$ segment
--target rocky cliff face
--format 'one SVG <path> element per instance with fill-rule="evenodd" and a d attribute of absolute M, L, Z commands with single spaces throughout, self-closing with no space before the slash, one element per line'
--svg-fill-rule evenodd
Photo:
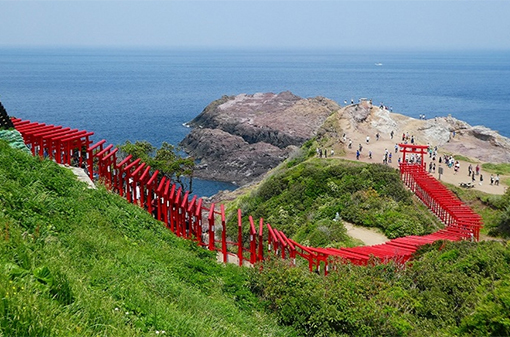
<path fill-rule="evenodd" d="M 263 93 L 251 95 L 243 94 L 229 97 L 225 96 L 206 107 L 203 112 L 187 124 L 194 129 L 180 144 L 188 154 L 195 157 L 199 162 L 196 172 L 196 177 L 233 182 L 241 186 L 255 180 L 289 156 L 292 151 L 314 136 L 327 117 L 340 108 L 336 103 L 323 97 L 304 99 L 289 92 L 283 92 L 279 94 Z"/>

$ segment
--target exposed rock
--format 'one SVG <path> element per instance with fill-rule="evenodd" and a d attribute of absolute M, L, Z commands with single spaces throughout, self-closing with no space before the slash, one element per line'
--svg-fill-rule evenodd
<path fill-rule="evenodd" d="M 483 162 L 501 163 L 510 161 L 510 140 L 500 135 L 495 131 L 483 126 L 472 126 L 465 122 L 449 116 L 445 117 L 437 117 L 430 119 L 417 119 L 409 117 L 370 105 L 366 101 L 362 103 L 348 106 L 339 110 L 336 114 L 329 118 L 337 118 L 337 127 L 347 134 L 347 139 L 356 135 L 364 137 L 369 136 L 373 139 L 377 132 L 387 137 L 393 130 L 396 143 L 401 141 L 402 132 L 414 137 L 416 144 L 427 144 L 438 147 L 442 152 L 462 155 Z"/>
<path fill-rule="evenodd" d="M 185 150 L 199 161 L 195 176 L 208 179 L 234 182 L 239 185 L 252 182 L 287 158 L 292 151 L 314 136 L 327 117 L 340 108 L 337 103 L 322 97 L 303 99 L 289 92 L 283 92 L 279 94 L 267 93 L 260 93 L 252 95 L 242 94 L 230 97 L 224 96 L 208 105 L 201 114 L 187 124 L 194 128 L 181 144 Z"/>

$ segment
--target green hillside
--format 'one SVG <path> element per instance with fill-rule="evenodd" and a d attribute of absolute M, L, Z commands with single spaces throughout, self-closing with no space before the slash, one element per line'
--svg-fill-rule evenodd
<path fill-rule="evenodd" d="M 360 267 L 341 263 L 326 277 L 311 273 L 305 268 L 288 266 L 290 262 L 272 258 L 261 268 L 240 268 L 216 263 L 214 254 L 176 237 L 144 211 L 102 188 L 90 191 L 67 170 L 49 161 L 40 161 L 0 141 L 0 336 L 339 336 L 510 336 L 510 246 L 505 242 L 440 242 L 422 248 L 405 268 L 398 265 L 375 265 Z M 427 216 L 411 199 L 394 174 L 378 165 L 368 166 L 332 161 L 327 165 L 313 161 L 289 164 L 253 192 L 251 199 L 246 196 L 236 201 L 248 211 L 282 215 L 290 203 L 287 221 L 282 220 L 276 227 L 286 231 L 296 227 L 299 221 L 309 220 L 310 233 L 297 230 L 293 234 L 306 240 L 325 239 L 322 234 L 333 227 L 332 216 L 356 214 L 363 225 L 374 219 L 388 225 L 387 215 L 416 208 L 412 221 Z"/>
<path fill-rule="evenodd" d="M 249 270 L 216 263 L 214 254 L 199 248 L 195 244 L 177 238 L 146 212 L 101 188 L 89 191 L 83 183 L 77 182 L 72 173 L 49 161 L 42 161 L 8 146 L 5 141 L 0 142 L 0 336 L 134 336 L 164 334 L 171 336 L 291 336 L 296 334 L 291 328 L 283 328 L 265 313 L 260 301 L 247 287 Z"/>
<path fill-rule="evenodd" d="M 229 219 L 235 219 L 237 208 L 241 208 L 244 215 L 252 215 L 256 218 L 262 217 L 267 222 L 296 240 L 310 246 L 320 246 L 341 247 L 355 244 L 346 234 L 345 228 L 340 220 L 344 220 L 361 226 L 379 228 L 389 239 L 411 235 L 423 235 L 432 233 L 443 227 L 437 218 L 420 202 L 412 194 L 405 186 L 400 179 L 399 173 L 386 165 L 354 162 L 336 158 L 323 159 L 311 158 L 285 162 L 275 169 L 269 177 L 230 204 L 228 208 Z"/>

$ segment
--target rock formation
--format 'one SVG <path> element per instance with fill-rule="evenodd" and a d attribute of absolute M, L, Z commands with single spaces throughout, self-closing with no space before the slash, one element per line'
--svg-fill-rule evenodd
<path fill-rule="evenodd" d="M 400 142 L 403 133 L 413 136 L 417 144 L 427 144 L 438 147 L 442 153 L 459 154 L 481 162 L 502 163 L 510 161 L 510 140 L 494 131 L 483 126 L 472 126 L 465 122 L 449 116 L 426 119 L 417 119 L 399 114 L 371 105 L 367 101 L 359 104 L 350 105 L 341 109 L 329 118 L 336 119 L 338 128 L 348 135 L 361 135 L 361 140 L 369 134 L 373 140 L 376 133 L 386 136 L 394 131 L 395 143 Z"/>
<path fill-rule="evenodd" d="M 393 149 L 394 143 L 399 143 L 403 133 L 413 136 L 415 143 L 437 146 L 440 153 L 459 154 L 476 161 L 498 163 L 510 162 L 510 140 L 483 126 L 472 126 L 451 116 L 426 119 L 418 119 L 391 112 L 386 109 L 372 105 L 368 100 L 341 108 L 337 103 L 322 97 L 304 99 L 287 92 L 277 94 L 269 93 L 249 95 L 225 96 L 206 107 L 203 112 L 188 124 L 194 128 L 181 143 L 185 150 L 199 161 L 196 172 L 197 177 L 222 181 L 229 181 L 241 185 L 254 181 L 287 158 L 306 141 L 316 136 L 320 147 L 334 150 L 337 155 L 343 155 L 350 138 L 356 147 L 358 143 L 364 143 L 367 135 L 374 140 L 378 132 L 384 139 L 388 140 L 390 133 L 394 132 L 393 143 L 383 145 Z"/>
<path fill-rule="evenodd" d="M 267 93 L 260 93 L 252 95 L 244 94 L 229 97 L 225 96 L 207 106 L 200 115 L 187 124 L 194 129 L 181 143 L 186 152 L 197 159 L 199 163 L 194 174 L 202 178 L 232 182 L 241 185 L 254 181 L 269 170 L 275 167 L 306 141 L 312 138 L 328 116 L 340 108 L 337 103 L 322 97 L 304 99 L 289 92 L 283 92 L 279 94 Z"/>

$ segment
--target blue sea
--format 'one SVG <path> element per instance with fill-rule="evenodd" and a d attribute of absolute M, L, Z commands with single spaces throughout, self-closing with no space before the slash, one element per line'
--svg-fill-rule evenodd
<path fill-rule="evenodd" d="M 158 147 L 164 141 L 177 145 L 190 130 L 182 125 L 199 114 L 210 102 L 223 96 L 245 93 L 290 91 L 302 97 L 324 96 L 340 103 L 364 97 L 391 107 L 393 111 L 416 118 L 423 114 L 428 118 L 451 115 L 472 125 L 484 125 L 510 137 L 510 51 L 419 52 L 391 51 L 355 51 L 325 50 L 320 51 L 230 50 L 96 49 L 0 49 L 0 100 L 11 116 L 51 124 L 62 125 L 94 132 L 93 141 L 104 139 L 115 146 L 126 141 L 147 140 Z M 236 188 L 232 184 L 207 181 L 194 181 L 194 192 L 201 196 L 210 196 L 219 190 Z"/>

